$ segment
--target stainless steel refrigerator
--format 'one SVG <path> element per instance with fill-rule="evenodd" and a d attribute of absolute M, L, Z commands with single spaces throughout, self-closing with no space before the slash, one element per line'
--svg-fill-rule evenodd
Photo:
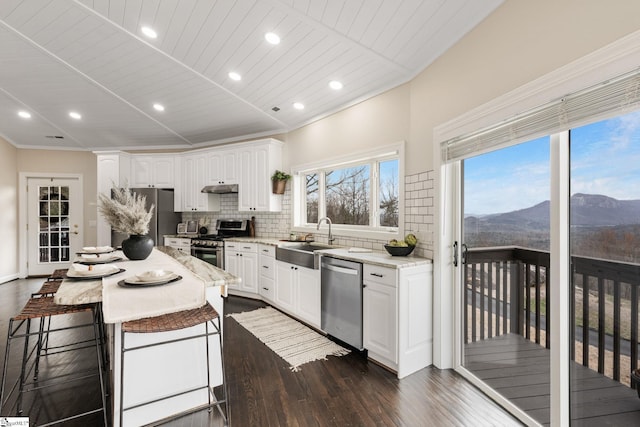
<path fill-rule="evenodd" d="M 135 194 L 139 194 L 145 196 L 147 209 L 153 204 L 155 206 L 149 227 L 149 235 L 153 240 L 155 246 L 164 245 L 163 236 L 168 234 L 175 235 L 177 230 L 177 225 L 181 220 L 181 214 L 178 212 L 174 212 L 174 189 L 144 188 L 132 188 L 131 191 Z M 122 241 L 130 236 L 123 233 L 116 232 L 112 230 L 111 239 L 111 246 L 116 247 L 121 246 Z"/>

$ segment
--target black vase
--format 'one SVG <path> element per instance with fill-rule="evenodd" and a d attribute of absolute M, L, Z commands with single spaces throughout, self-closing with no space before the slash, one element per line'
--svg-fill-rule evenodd
<path fill-rule="evenodd" d="M 122 241 L 122 250 L 125 256 L 130 260 L 143 260 L 147 258 L 153 250 L 154 244 L 153 240 L 147 235 L 130 235 L 129 238 Z"/>

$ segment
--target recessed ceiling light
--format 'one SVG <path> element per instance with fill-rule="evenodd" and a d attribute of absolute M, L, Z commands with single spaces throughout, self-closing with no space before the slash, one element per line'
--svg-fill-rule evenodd
<path fill-rule="evenodd" d="M 31 118 L 31 114 L 29 112 L 25 111 L 19 111 L 18 114 L 21 118 L 27 119 Z"/>
<path fill-rule="evenodd" d="M 147 26 L 143 26 L 142 28 L 141 26 L 141 32 L 146 36 L 150 38 L 155 39 L 157 38 L 157 32 L 151 28 Z"/>
<path fill-rule="evenodd" d="M 153 108 L 158 111 L 164 111 L 165 109 L 165 108 L 162 104 L 156 103 L 154 105 L 153 103 Z"/>
<path fill-rule="evenodd" d="M 339 90 L 343 88 L 343 84 L 339 81 L 334 80 L 329 82 L 329 86 L 334 90 Z"/>
<path fill-rule="evenodd" d="M 242 80 L 241 79 L 241 75 L 236 72 L 229 72 L 228 76 L 233 80 L 238 81 Z"/>
<path fill-rule="evenodd" d="M 294 108 L 298 110 L 303 110 L 305 108 L 304 104 L 303 104 L 299 102 L 295 102 L 293 105 Z"/>
<path fill-rule="evenodd" d="M 70 111 L 72 112 L 69 112 L 69 116 L 74 119 L 79 120 L 82 118 L 81 114 L 78 113 L 74 111 Z"/>
<path fill-rule="evenodd" d="M 269 32 L 265 34 L 265 40 L 271 44 L 276 45 L 280 43 L 280 37 L 276 34 L 272 32 Z"/>

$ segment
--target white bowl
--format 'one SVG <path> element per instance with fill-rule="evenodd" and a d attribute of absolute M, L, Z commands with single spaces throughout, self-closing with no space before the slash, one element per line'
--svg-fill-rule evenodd
<path fill-rule="evenodd" d="M 136 275 L 137 279 L 142 282 L 153 282 L 162 280 L 167 278 L 171 276 L 173 272 L 165 270 L 150 270 Z"/>

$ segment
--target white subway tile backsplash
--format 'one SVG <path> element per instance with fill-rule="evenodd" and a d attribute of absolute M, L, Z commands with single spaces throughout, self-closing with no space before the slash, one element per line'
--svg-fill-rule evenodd
<path fill-rule="evenodd" d="M 405 176 L 405 197 L 404 202 L 405 234 L 412 233 L 419 237 L 418 245 L 414 251 L 415 255 L 429 258 L 433 258 L 433 245 L 434 185 L 433 181 L 434 175 L 433 170 Z M 182 214 L 183 221 L 196 219 L 201 222 L 210 224 L 209 228 L 213 233 L 216 220 L 222 218 L 248 218 L 255 215 L 256 225 L 256 236 L 261 237 L 280 239 L 288 237 L 292 222 L 291 188 L 287 188 L 282 201 L 282 211 L 277 213 L 243 212 L 238 212 L 238 196 L 234 194 L 221 194 L 221 212 L 196 213 L 186 212 Z M 388 240 L 357 238 L 343 238 L 336 234 L 336 245 L 351 247 L 361 247 L 379 251 L 384 250 L 382 245 Z M 326 230 L 321 234 L 314 234 L 316 240 L 323 243 L 327 242 Z"/>

